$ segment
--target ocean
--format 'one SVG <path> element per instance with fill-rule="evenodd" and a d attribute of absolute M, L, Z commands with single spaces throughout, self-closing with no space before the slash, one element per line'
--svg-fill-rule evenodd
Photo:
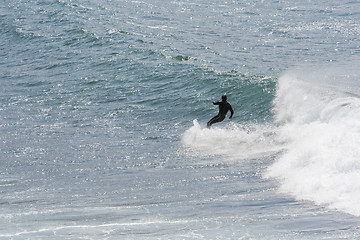
<path fill-rule="evenodd" d="M 267 1 L 141 0 L 4 0 L 0 9 L 0 239 L 312 239 L 360 239 L 360 149 L 360 1 L 271 0 Z M 219 110 L 211 102 L 219 100 L 225 93 L 235 112 L 233 117 L 206 129 L 206 124 Z"/>

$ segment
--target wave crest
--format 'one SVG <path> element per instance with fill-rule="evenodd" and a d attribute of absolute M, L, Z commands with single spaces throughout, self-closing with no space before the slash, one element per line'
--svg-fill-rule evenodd
<path fill-rule="evenodd" d="M 275 108 L 278 121 L 282 123 L 279 129 L 279 137 L 284 141 L 288 142 L 287 149 L 284 153 L 273 165 L 269 167 L 266 176 L 279 179 L 281 192 L 293 195 L 298 199 L 311 200 L 318 204 L 325 205 L 360 217 L 360 208 L 358 204 L 360 198 L 360 99 L 354 91 L 358 91 L 357 81 L 360 75 L 353 72 L 349 74 L 342 69 L 323 71 L 327 69 L 319 69 L 317 70 L 288 72 L 279 79 L 277 96 L 275 100 Z M 324 72 L 330 72 L 333 74 L 321 74 Z"/>

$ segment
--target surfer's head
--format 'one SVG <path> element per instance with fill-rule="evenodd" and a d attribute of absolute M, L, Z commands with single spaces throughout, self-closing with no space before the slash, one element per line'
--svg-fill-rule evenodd
<path fill-rule="evenodd" d="M 222 95 L 222 101 L 227 101 L 227 97 L 224 93 L 224 95 Z"/>

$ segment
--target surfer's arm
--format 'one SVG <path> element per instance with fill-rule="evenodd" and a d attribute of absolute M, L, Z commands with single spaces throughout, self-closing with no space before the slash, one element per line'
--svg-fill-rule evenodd
<path fill-rule="evenodd" d="M 234 112 L 231 105 L 230 106 L 229 111 L 230 109 L 231 114 L 229 118 L 230 119 L 232 119 Z"/>
<path fill-rule="evenodd" d="M 211 102 L 215 105 L 219 105 L 220 102 L 213 102 L 215 101 Z"/>

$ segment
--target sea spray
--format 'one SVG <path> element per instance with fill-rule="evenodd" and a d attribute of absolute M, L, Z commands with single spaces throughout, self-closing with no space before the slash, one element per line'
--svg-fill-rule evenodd
<path fill-rule="evenodd" d="M 194 125 L 186 131 L 182 137 L 182 141 L 184 145 L 196 150 L 198 150 L 199 155 L 204 155 L 221 156 L 221 161 L 231 160 L 231 161 L 251 159 L 256 158 L 260 158 L 274 154 L 276 152 L 280 151 L 281 145 L 276 140 L 276 136 L 272 127 L 264 125 L 244 125 L 233 123 L 222 126 L 213 126 L 211 129 L 203 128 L 198 122 L 196 118 L 193 122 Z"/>
<path fill-rule="evenodd" d="M 358 90 L 357 81 L 359 75 L 352 69 L 342 70 L 338 68 L 320 68 L 318 69 L 289 71 L 279 79 L 277 95 L 274 102 L 277 119 L 280 123 L 279 138 L 288 142 L 287 149 L 279 159 L 269 168 L 265 176 L 279 179 L 281 192 L 292 195 L 298 199 L 309 200 L 321 205 L 325 205 L 360 217 L 360 208 L 358 204 L 360 197 L 360 100 L 356 94 Z"/>

